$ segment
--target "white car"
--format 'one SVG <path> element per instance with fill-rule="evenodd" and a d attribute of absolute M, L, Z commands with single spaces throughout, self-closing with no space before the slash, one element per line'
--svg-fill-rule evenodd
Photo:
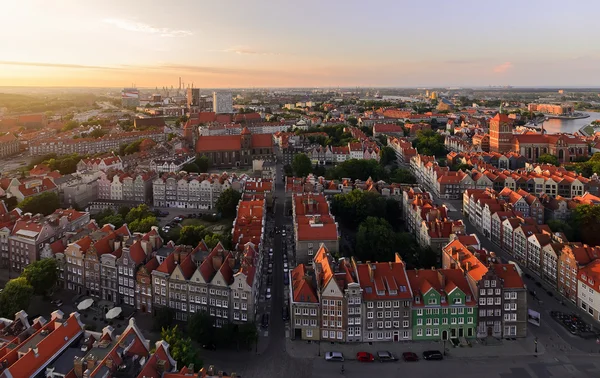
<path fill-rule="evenodd" d="M 325 360 L 327 361 L 331 361 L 344 362 L 344 357 L 342 353 L 340 352 L 326 352 L 325 355 Z"/>

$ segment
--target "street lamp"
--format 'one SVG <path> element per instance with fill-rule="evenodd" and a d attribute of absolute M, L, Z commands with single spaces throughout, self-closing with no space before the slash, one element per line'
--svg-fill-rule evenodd
<path fill-rule="evenodd" d="M 535 347 L 535 357 L 537 357 L 538 349 L 538 339 L 536 336 L 534 341 Z"/>

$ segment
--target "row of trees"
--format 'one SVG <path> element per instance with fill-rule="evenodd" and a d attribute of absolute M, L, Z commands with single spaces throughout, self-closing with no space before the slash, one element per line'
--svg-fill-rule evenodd
<path fill-rule="evenodd" d="M 112 209 L 108 208 L 96 214 L 94 218 L 99 225 L 110 224 L 118 228 L 127 223 L 128 227 L 131 232 L 140 232 L 144 233 L 150 231 L 152 226 L 157 226 L 158 222 L 155 213 L 151 211 L 147 205 L 143 204 L 133 208 L 131 208 L 124 206 L 120 208 L 118 212 L 115 213 Z"/>
<path fill-rule="evenodd" d="M 569 219 L 565 221 L 557 220 L 549 220 L 547 223 L 553 232 L 563 232 L 569 241 L 576 242 L 581 242 L 590 245 L 600 245 L 600 206 L 594 205 L 578 205 L 571 213 Z"/>
<path fill-rule="evenodd" d="M 179 235 L 176 244 L 196 246 L 203 240 L 204 240 L 210 250 L 220 242 L 221 242 L 224 248 L 231 249 L 232 245 L 231 232 L 226 232 L 221 234 L 213 233 L 210 229 L 203 225 L 188 225 L 182 227 L 179 231 Z"/>
<path fill-rule="evenodd" d="M 444 136 L 432 130 L 424 130 L 422 131 L 418 131 L 416 139 L 413 142 L 413 146 L 417 149 L 420 154 L 429 155 L 433 155 L 437 157 L 441 157 L 446 155 L 447 151 L 444 144 L 445 140 Z"/>
<path fill-rule="evenodd" d="M 27 213 L 48 215 L 52 213 L 60 207 L 60 201 L 58 195 L 54 192 L 47 192 L 49 191 L 43 193 L 36 196 L 29 197 L 23 200 L 18 206 L 24 213 Z"/>
<path fill-rule="evenodd" d="M 140 151 L 140 146 L 143 140 L 144 139 L 140 139 L 138 140 L 128 144 L 124 144 L 120 146 L 119 151 L 119 155 L 128 155 L 133 154 Z"/>
<path fill-rule="evenodd" d="M 566 166 L 566 169 L 570 170 L 574 170 L 576 171 L 585 177 L 589 177 L 596 173 L 600 173 L 600 153 L 595 153 L 590 159 L 586 161 L 573 163 Z"/>
<path fill-rule="evenodd" d="M 8 281 L 8 282 L 0 294 L 0 317 L 12 318 L 15 313 L 23 309 L 27 310 L 34 295 L 46 296 L 51 293 L 55 286 L 58 278 L 56 259 L 49 258 L 44 260 L 36 261 L 28 265 L 19 277 Z"/>

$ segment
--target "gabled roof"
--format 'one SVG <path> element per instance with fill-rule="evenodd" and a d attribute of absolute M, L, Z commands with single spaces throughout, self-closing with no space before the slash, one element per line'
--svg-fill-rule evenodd
<path fill-rule="evenodd" d="M 314 281 L 314 276 L 309 275 L 305 265 L 300 264 L 290 272 L 292 277 L 291 281 L 293 293 L 293 301 L 301 303 L 312 303 L 317 304 L 319 302 Z"/>
<path fill-rule="evenodd" d="M 197 141 L 196 146 L 196 152 L 223 151 L 237 151 L 241 150 L 241 139 L 239 135 L 219 135 L 215 136 L 200 136 Z"/>
<path fill-rule="evenodd" d="M 526 288 L 521 277 L 516 268 L 513 264 L 494 264 L 493 267 L 495 271 L 499 278 L 503 279 L 503 289 L 517 289 Z"/>

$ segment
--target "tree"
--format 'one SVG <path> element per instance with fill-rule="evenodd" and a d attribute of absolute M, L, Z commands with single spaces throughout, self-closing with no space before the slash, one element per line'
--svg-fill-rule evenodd
<path fill-rule="evenodd" d="M 13 279 L 8 282 L 0 294 L 0 317 L 4 317 L 13 318 L 15 313 L 19 311 L 28 309 L 32 297 L 34 293 L 34 289 L 30 284 L 25 277 L 18 277 L 20 278 Z"/>
<path fill-rule="evenodd" d="M 550 154 L 541 154 L 538 159 L 538 163 L 543 164 L 550 164 L 555 166 L 559 166 L 560 164 L 558 157 Z"/>
<path fill-rule="evenodd" d="M 471 171 L 473 168 L 474 167 L 469 164 L 463 163 L 459 164 L 456 164 L 451 166 L 450 169 L 452 171 L 460 171 L 458 170 L 467 171 Z"/>
<path fill-rule="evenodd" d="M 181 228 L 178 241 L 178 244 L 196 246 L 199 242 L 203 240 L 205 236 L 209 233 L 205 226 L 201 225 L 196 226 L 194 225 L 188 225 L 190 226 L 185 226 Z"/>
<path fill-rule="evenodd" d="M 363 221 L 372 216 L 385 218 L 386 214 L 386 202 L 385 198 L 376 193 L 358 190 L 354 190 L 345 194 L 338 194 L 334 196 L 331 207 L 333 213 L 342 223 L 351 228 L 355 228 Z"/>
<path fill-rule="evenodd" d="M 145 233 L 150 231 L 153 226 L 158 226 L 158 221 L 155 216 L 151 215 L 140 219 L 137 219 L 132 222 L 128 224 L 128 227 L 131 232 L 138 232 Z"/>
<path fill-rule="evenodd" d="M 284 171 L 284 174 L 285 176 L 290 177 L 294 176 L 294 172 L 292 166 L 288 164 L 287 164 L 283 167 Z"/>
<path fill-rule="evenodd" d="M 393 170 L 391 174 L 390 175 L 390 182 L 395 183 L 416 184 L 416 179 L 414 175 L 410 172 L 410 170 L 402 168 L 398 168 L 394 170 Z"/>
<path fill-rule="evenodd" d="M 550 228 L 553 233 L 560 232 L 564 233 L 567 239 L 571 242 L 576 242 L 575 238 L 575 234 L 572 226 L 568 223 L 564 221 L 552 219 L 547 221 L 547 224 Z"/>
<path fill-rule="evenodd" d="M 36 261 L 28 265 L 23 272 L 22 276 L 26 278 L 27 282 L 32 286 L 36 295 L 43 295 L 45 296 L 51 292 L 56 285 L 58 277 L 56 260 L 52 258 L 45 259 Z"/>
<path fill-rule="evenodd" d="M 91 132 L 90 132 L 88 136 L 91 138 L 100 138 L 107 134 L 107 132 L 99 128 L 95 129 Z"/>
<path fill-rule="evenodd" d="M 358 122 L 358 119 L 356 117 L 350 116 L 352 117 L 349 117 L 347 121 L 348 123 L 349 124 L 354 127 L 357 126 Z"/>
<path fill-rule="evenodd" d="M 571 217 L 573 228 L 576 233 L 575 238 L 588 245 L 600 245 L 600 206 L 596 205 L 579 205 L 572 212 Z"/>
<path fill-rule="evenodd" d="M 257 328 L 255 323 L 245 323 L 240 325 L 238 330 L 239 334 L 238 335 L 238 339 L 247 345 L 248 349 L 251 349 L 252 346 L 258 342 L 258 335 Z"/>
<path fill-rule="evenodd" d="M 178 366 L 188 366 L 192 364 L 196 367 L 201 367 L 203 363 L 198 357 L 198 352 L 192 343 L 191 338 L 185 337 L 179 330 L 177 325 L 171 328 L 163 328 L 161 332 L 161 338 L 169 344 L 169 350 L 171 355 L 177 362 Z"/>
<path fill-rule="evenodd" d="M 420 154 L 429 155 L 434 155 L 439 157 L 447 154 L 444 144 L 444 138 L 442 135 L 431 130 L 423 130 L 417 132 L 417 137 L 413 142 L 413 146 L 417 149 Z"/>
<path fill-rule="evenodd" d="M 155 312 L 153 319 L 153 327 L 154 331 L 160 331 L 163 329 L 170 327 L 173 323 L 175 316 L 174 310 L 168 307 L 158 307 Z"/>
<path fill-rule="evenodd" d="M 384 135 L 379 135 L 377 138 L 379 141 L 383 146 L 387 146 L 388 142 L 387 141 L 387 137 Z"/>
<path fill-rule="evenodd" d="M 358 179 L 363 180 L 370 178 L 375 181 L 384 180 L 388 180 L 388 172 L 375 160 L 354 159 L 350 159 L 339 164 L 333 168 L 328 170 L 326 176 L 329 179 L 335 179 L 340 180 L 344 178 L 350 178 L 354 180 Z"/>
<path fill-rule="evenodd" d="M 292 167 L 297 177 L 305 177 L 311 172 L 313 167 L 310 159 L 305 153 L 295 155 L 292 163 Z"/>
<path fill-rule="evenodd" d="M 114 226 L 115 228 L 119 228 L 125 224 L 125 220 L 123 218 L 120 214 L 113 214 L 115 215 L 110 215 L 101 219 L 101 221 L 96 220 L 100 226 L 102 226 L 106 224 L 110 224 Z"/>
<path fill-rule="evenodd" d="M 126 222 L 129 224 L 135 221 L 136 220 L 140 220 L 145 218 L 154 216 L 154 213 L 149 209 L 148 205 L 144 204 L 142 204 L 138 206 L 131 209 L 125 218 Z"/>
<path fill-rule="evenodd" d="M 380 163 L 382 166 L 386 166 L 389 164 L 396 162 L 397 160 L 396 154 L 393 148 L 386 146 L 387 147 L 383 147 L 380 151 Z"/>
<path fill-rule="evenodd" d="M 358 260 L 365 261 L 393 261 L 395 252 L 398 246 L 396 242 L 397 238 L 396 234 L 393 230 L 391 225 L 384 219 L 373 217 L 367 217 L 360 225 L 356 237 L 356 243 L 355 254 Z"/>
<path fill-rule="evenodd" d="M 189 318 L 187 327 L 188 333 L 193 340 L 201 344 L 209 344 L 214 343 L 215 339 L 215 335 L 214 320 L 206 311 L 200 311 L 202 312 L 197 312 Z"/>
<path fill-rule="evenodd" d="M 25 199 L 19 204 L 19 208 L 25 213 L 27 213 L 48 215 L 52 213 L 60 207 L 60 203 L 58 195 L 54 192 L 44 192 L 44 193 L 31 197 Z"/>
<path fill-rule="evenodd" d="M 210 162 L 209 158 L 205 155 L 201 155 L 196 158 L 195 163 L 198 168 L 198 172 L 203 173 L 209 172 L 208 171 L 210 167 Z"/>
<path fill-rule="evenodd" d="M 183 164 L 182 170 L 189 173 L 199 173 L 201 172 L 199 168 L 196 164 L 192 162 L 193 163 L 188 163 L 184 165 Z"/>
<path fill-rule="evenodd" d="M 62 127 L 61 131 L 64 132 L 72 130 L 80 126 L 78 122 L 73 120 L 69 120 L 69 121 L 65 123 L 66 124 Z"/>
<path fill-rule="evenodd" d="M 235 217 L 238 204 L 241 198 L 241 194 L 233 189 L 229 188 L 222 192 L 216 202 L 215 207 L 221 214 L 221 216 L 227 218 L 231 218 Z"/>

